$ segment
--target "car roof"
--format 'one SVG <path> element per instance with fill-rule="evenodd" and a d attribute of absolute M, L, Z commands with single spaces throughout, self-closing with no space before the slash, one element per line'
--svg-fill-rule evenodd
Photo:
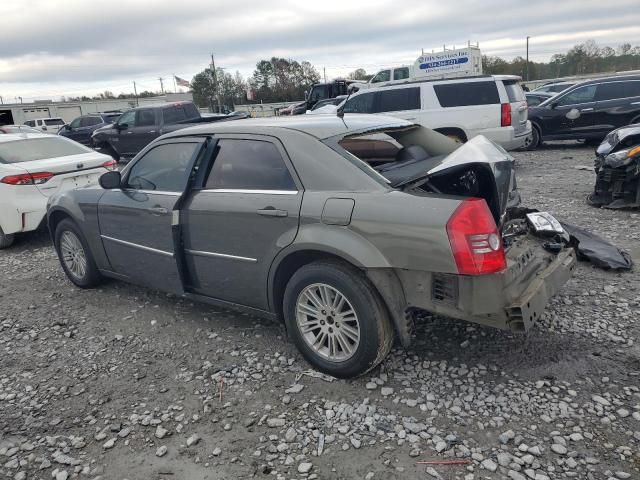
<path fill-rule="evenodd" d="M 136 110 L 147 109 L 151 109 L 166 108 L 174 106 L 190 104 L 194 103 L 190 101 L 175 101 L 177 102 L 156 103 L 147 105 L 143 105 L 132 108 L 126 111 Z"/>
<path fill-rule="evenodd" d="M 321 140 L 346 133 L 386 128 L 394 128 L 405 127 L 415 125 L 411 122 L 389 116 L 366 114 L 345 114 L 343 118 L 332 115 L 296 115 L 292 116 L 253 118 L 213 122 L 183 129 L 167 134 L 164 138 L 191 135 L 204 135 L 228 133 L 249 134 L 260 134 L 273 135 L 285 130 L 301 132 Z"/>
<path fill-rule="evenodd" d="M 39 138 L 60 138 L 57 136 L 41 133 L 12 133 L 8 134 L 0 135 L 0 142 L 7 142 L 21 140 Z"/>

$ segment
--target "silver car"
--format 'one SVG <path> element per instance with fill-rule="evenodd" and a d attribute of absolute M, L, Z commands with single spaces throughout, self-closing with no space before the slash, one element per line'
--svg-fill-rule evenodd
<path fill-rule="evenodd" d="M 93 287 L 107 276 L 220 306 L 233 307 L 259 315 L 283 320 L 291 338 L 308 361 L 320 370 L 338 377 L 353 377 L 371 370 L 387 355 L 396 338 L 405 347 L 410 344 L 415 313 L 422 310 L 518 332 L 526 331 L 540 317 L 548 300 L 572 274 L 576 255 L 567 247 L 548 252 L 518 213 L 512 157 L 481 135 L 461 146 L 436 132 L 404 120 L 374 115 L 352 115 L 254 119 L 203 125 L 168 134 L 151 143 L 122 171 L 103 174 L 99 186 L 64 192 L 49 200 L 48 222 L 62 267 L 71 281 L 81 288 Z"/>

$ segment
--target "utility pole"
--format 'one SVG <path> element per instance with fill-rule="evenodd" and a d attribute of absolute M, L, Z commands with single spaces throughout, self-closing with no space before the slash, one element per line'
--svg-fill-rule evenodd
<path fill-rule="evenodd" d="M 2 95 L 1 97 L 0 95 L 0 104 L 4 104 L 3 99 Z"/>
<path fill-rule="evenodd" d="M 324 79 L 324 83 L 327 83 L 326 74 L 326 69 L 327 68 L 323 67 L 323 73 Z"/>
<path fill-rule="evenodd" d="M 139 105 L 137 90 L 136 83 L 137 82 L 133 81 L 134 93 L 136 101 L 136 106 L 140 106 Z"/>
<path fill-rule="evenodd" d="M 211 57 L 211 70 L 213 89 L 213 94 L 217 101 L 218 105 L 218 114 L 220 109 L 218 94 L 217 91 L 217 82 L 215 65 L 214 56 L 212 52 Z M 213 113 L 214 109 L 213 104 L 213 99 L 210 100 L 211 106 L 211 110 Z"/>
<path fill-rule="evenodd" d="M 23 99 L 20 95 L 18 98 L 20 99 L 20 103 L 22 104 L 23 103 Z"/>
<path fill-rule="evenodd" d="M 178 93 L 177 92 L 176 77 L 174 73 L 173 75 L 174 91 L 174 93 Z"/>
<path fill-rule="evenodd" d="M 163 79 L 164 81 L 163 77 L 159 77 L 158 79 L 160 82 L 162 95 L 163 93 L 164 95 Z"/>
<path fill-rule="evenodd" d="M 529 81 L 529 41 L 530 37 L 528 35 L 526 38 L 526 81 Z"/>

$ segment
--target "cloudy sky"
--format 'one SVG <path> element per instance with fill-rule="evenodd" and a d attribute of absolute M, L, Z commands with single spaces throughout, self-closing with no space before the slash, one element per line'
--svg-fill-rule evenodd
<path fill-rule="evenodd" d="M 321 71 L 325 66 L 327 77 L 345 75 L 359 66 L 373 73 L 381 67 L 413 62 L 422 51 L 479 41 L 483 53 L 510 58 L 525 54 L 525 36 L 530 35 L 530 59 L 547 60 L 554 53 L 563 52 L 575 44 L 592 38 L 601 45 L 640 44 L 640 13 L 637 0 L 482 0 L 320 0 L 168 0 L 0 0 L 0 93 L 6 104 L 21 95 L 25 102 L 35 99 L 90 94 L 110 90 L 116 93 L 132 91 L 134 79 L 140 90 L 159 90 L 158 77 L 165 77 L 165 86 L 173 87 L 172 74 L 188 79 L 205 67 L 213 51 L 218 66 L 250 76 L 258 59 L 279 56 L 310 60 Z"/>

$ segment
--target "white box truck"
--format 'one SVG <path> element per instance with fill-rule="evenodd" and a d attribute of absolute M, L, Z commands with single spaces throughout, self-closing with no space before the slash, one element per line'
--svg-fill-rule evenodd
<path fill-rule="evenodd" d="M 443 79 L 482 75 L 482 55 L 478 46 L 469 45 L 460 49 L 446 49 L 441 52 L 424 53 L 417 58 L 414 64 L 384 69 L 379 71 L 366 83 L 355 83 L 349 86 L 351 91 L 355 91 L 365 88 L 371 88 L 408 82 L 413 81 Z"/>

